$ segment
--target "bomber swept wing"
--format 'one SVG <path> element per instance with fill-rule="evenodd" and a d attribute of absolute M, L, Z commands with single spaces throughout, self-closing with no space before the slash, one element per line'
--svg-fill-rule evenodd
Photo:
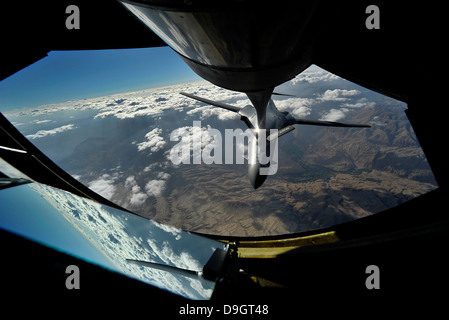
<path fill-rule="evenodd" d="M 267 143 L 276 143 L 276 139 L 294 130 L 294 124 L 305 125 L 323 126 L 334 127 L 344 127 L 369 128 L 371 125 L 363 124 L 355 124 L 317 120 L 301 119 L 296 118 L 288 112 L 280 112 L 275 105 L 274 101 L 270 98 L 264 111 L 263 117 L 264 121 L 260 121 L 257 110 L 254 106 L 250 105 L 241 108 L 220 102 L 208 99 L 184 92 L 179 93 L 192 99 L 228 110 L 237 113 L 241 116 L 241 120 L 251 129 L 253 129 L 254 134 L 257 139 L 259 130 L 268 130 L 275 129 L 275 133 L 266 134 Z M 257 161 L 256 163 L 249 163 L 248 173 L 252 186 L 256 189 L 262 185 L 266 178 L 266 174 L 260 172 L 260 165 Z M 248 155 L 252 159 L 259 159 L 258 154 Z M 257 153 L 258 149 L 254 148 L 250 152 Z M 285 94 L 276 94 L 280 96 Z"/>

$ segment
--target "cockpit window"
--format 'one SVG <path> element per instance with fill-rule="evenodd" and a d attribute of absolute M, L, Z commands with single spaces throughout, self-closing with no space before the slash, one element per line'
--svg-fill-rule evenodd
<path fill-rule="evenodd" d="M 61 167 L 87 186 L 117 204 L 142 216 L 186 230 L 212 234 L 239 236 L 275 235 L 313 230 L 353 220 L 383 211 L 437 188 L 435 179 L 404 111 L 408 105 L 351 83 L 314 65 L 274 90 L 287 95 L 273 95 L 272 99 L 279 111 L 288 111 L 293 117 L 325 121 L 339 121 L 370 124 L 371 128 L 342 128 L 295 125 L 295 130 L 278 137 L 276 172 L 268 177 L 262 186 L 255 190 L 248 180 L 248 159 L 242 165 L 237 160 L 238 149 L 244 153 L 248 146 L 248 139 L 239 140 L 228 133 L 244 132 L 248 128 L 236 113 L 187 98 L 179 93 L 185 92 L 241 108 L 251 104 L 245 94 L 226 90 L 200 79 L 168 48 L 128 50 L 88 53 L 76 52 L 56 53 L 0 83 L 1 94 L 0 111 L 34 144 Z M 41 89 L 41 97 L 26 85 L 36 83 L 39 74 L 43 77 L 55 77 L 62 83 L 50 82 L 49 88 Z M 34 101 L 15 103 L 28 90 L 32 90 Z M 61 89 L 54 93 L 54 101 L 48 98 L 60 86 L 65 87 L 66 97 L 60 95 Z M 71 77 L 90 84 L 81 90 Z M 121 80 L 122 87 L 114 86 Z M 127 61 L 132 54 L 133 63 Z M 140 61 L 146 68 L 139 67 Z M 73 67 L 77 62 L 81 67 Z"/>

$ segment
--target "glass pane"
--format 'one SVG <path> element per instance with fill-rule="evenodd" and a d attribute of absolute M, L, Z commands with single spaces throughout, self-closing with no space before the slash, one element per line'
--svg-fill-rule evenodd
<path fill-rule="evenodd" d="M 274 91 L 295 96 L 273 95 L 272 99 L 280 111 L 287 111 L 297 118 L 370 124 L 372 128 L 338 128 L 294 125 L 296 129 L 278 138 L 279 156 L 276 173 L 268 177 L 260 189 L 254 190 L 249 182 L 247 164 L 226 163 L 226 146 L 236 149 L 246 147 L 226 140 L 226 130 L 248 129 L 238 114 L 193 100 L 178 94 L 182 91 L 242 108 L 251 103 L 245 94 L 219 88 L 188 73 L 179 58 L 168 48 L 138 50 L 133 56 L 135 67 L 122 68 L 117 79 L 139 78 L 139 72 L 164 74 L 163 69 L 141 69 L 140 65 L 149 62 L 179 68 L 179 76 L 173 71 L 171 82 L 178 84 L 159 84 L 139 82 L 140 89 L 114 94 L 87 95 L 43 105 L 36 101 L 32 108 L 11 111 L 4 99 L 1 105 L 2 111 L 28 139 L 78 180 L 110 200 L 142 216 L 186 230 L 220 235 L 247 236 L 275 235 L 313 230 L 349 221 L 385 210 L 437 188 L 436 182 L 405 113 L 406 104 L 351 83 L 316 66 L 312 66 L 297 77 L 278 87 Z M 101 76 L 109 81 L 113 76 L 106 71 L 130 58 L 130 53 L 123 50 L 121 56 L 104 58 L 89 62 L 94 66 L 110 60 L 111 67 L 97 67 L 93 76 L 87 68 L 82 72 L 61 67 L 57 70 L 67 78 L 71 75 L 79 77 L 77 83 Z M 59 65 L 72 66 L 77 54 L 57 53 Z M 187 163 L 173 163 L 172 151 L 182 149 L 183 144 L 188 152 L 181 155 Z M 184 144 L 179 139 L 179 132 L 184 132 L 189 141 Z M 194 150 L 200 150 L 199 164 L 195 164 Z M 0 86 L 11 87 L 6 79 Z"/>
<path fill-rule="evenodd" d="M 185 232 L 173 227 L 160 224 L 138 216 L 109 207 L 94 202 L 51 187 L 35 183 L 0 190 L 0 201 L 2 205 L 0 217 L 0 227 L 61 251 L 185 297 L 192 299 L 210 299 L 215 283 L 195 274 L 202 271 L 204 266 L 217 248 L 225 249 L 225 244 Z M 158 265 L 176 267 L 175 269 L 189 270 L 191 275 L 185 277 L 182 273 L 166 271 L 131 263 L 130 260 L 152 262 Z"/>

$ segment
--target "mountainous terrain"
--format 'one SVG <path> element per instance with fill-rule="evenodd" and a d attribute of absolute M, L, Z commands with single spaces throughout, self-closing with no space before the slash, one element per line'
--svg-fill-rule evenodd
<path fill-rule="evenodd" d="M 201 135 L 211 128 L 218 130 L 224 138 L 226 129 L 247 128 L 235 113 L 207 105 L 180 95 L 182 91 L 234 105 L 241 108 L 250 103 L 244 94 L 225 90 L 204 81 L 193 82 L 102 97 L 70 101 L 9 115 L 18 129 L 66 171 L 90 188 L 119 205 L 145 217 L 187 230 L 213 234 L 257 236 L 299 232 L 330 226 L 380 212 L 435 189 L 436 182 L 405 113 L 405 104 L 360 87 L 314 66 L 275 90 L 296 96 L 294 97 L 272 96 L 278 108 L 300 118 L 370 124 L 371 128 L 340 128 L 297 126 L 295 130 L 281 137 L 278 142 L 278 169 L 275 175 L 269 176 L 261 188 L 254 190 L 249 183 L 246 164 L 174 164 L 170 158 L 170 151 L 180 141 L 171 139 L 171 133 L 184 130 L 194 136 L 192 123 L 201 121 Z M 192 152 L 192 143 L 186 148 Z"/>
<path fill-rule="evenodd" d="M 351 121 L 363 123 L 371 121 L 372 129 L 308 128 L 300 127 L 291 134 L 280 139 L 279 169 L 276 175 L 268 177 L 266 182 L 259 190 L 253 190 L 247 180 L 246 165 L 197 165 L 185 166 L 176 180 L 167 185 L 165 197 L 158 197 L 138 212 L 144 216 L 188 230 L 207 233 L 250 236 L 296 232 L 324 227 L 352 220 L 385 210 L 434 189 L 435 183 L 424 156 L 403 111 L 393 107 L 385 106 L 381 108 L 364 108 Z"/>

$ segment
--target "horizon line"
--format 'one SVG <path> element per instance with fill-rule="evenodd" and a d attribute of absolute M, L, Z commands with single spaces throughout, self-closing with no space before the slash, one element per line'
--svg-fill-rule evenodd
<path fill-rule="evenodd" d="M 201 79 L 190 80 L 178 82 L 177 83 L 161 85 L 161 86 L 150 87 L 142 89 L 127 91 L 123 91 L 109 94 L 79 98 L 72 99 L 55 102 L 40 105 L 31 107 L 22 107 L 14 109 L 7 110 L 3 112 L 1 110 L 0 113 L 6 115 L 10 115 L 10 116 L 19 112 L 26 112 L 26 111 L 45 107 L 50 106 L 72 102 L 86 100 L 115 96 L 113 95 L 130 94 L 138 93 L 151 90 L 166 88 L 184 84 L 191 83 L 200 82 L 204 82 L 202 81 L 208 82 L 207 80 L 199 78 Z"/>

